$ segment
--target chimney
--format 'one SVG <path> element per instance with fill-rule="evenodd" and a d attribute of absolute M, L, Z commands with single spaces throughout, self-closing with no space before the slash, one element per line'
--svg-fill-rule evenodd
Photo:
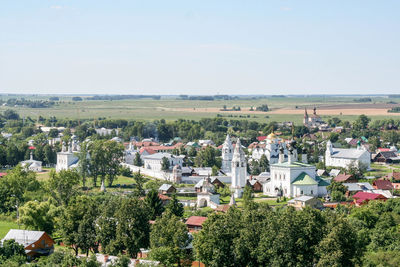
<path fill-rule="evenodd" d="M 302 155 L 302 162 L 306 164 L 308 163 L 307 155 L 308 154 L 304 153 Z"/>

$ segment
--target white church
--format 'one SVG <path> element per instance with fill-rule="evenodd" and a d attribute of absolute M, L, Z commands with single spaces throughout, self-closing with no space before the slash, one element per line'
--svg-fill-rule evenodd
<path fill-rule="evenodd" d="M 68 150 L 64 142 L 62 146 L 62 151 L 57 153 L 57 157 L 56 172 L 58 172 L 62 170 L 67 170 L 77 168 L 79 159 L 75 154 L 75 153 L 80 151 L 80 147 L 78 143 L 75 141 L 71 140 L 68 145 Z"/>
<path fill-rule="evenodd" d="M 231 190 L 235 198 L 241 198 L 243 194 L 243 190 L 246 184 L 247 176 L 247 163 L 245 155 L 241 145 L 240 139 L 238 138 L 234 149 L 229 135 L 227 135 L 226 139 L 222 147 L 222 166 L 221 170 L 226 174 L 231 176 Z"/>
<path fill-rule="evenodd" d="M 266 156 L 270 164 L 278 163 L 278 160 L 280 152 L 283 148 L 284 157 L 284 161 L 286 161 L 288 156 L 288 152 L 286 147 L 286 143 L 281 144 L 279 138 L 273 133 L 272 133 L 267 136 L 266 141 L 265 147 L 257 147 L 252 150 L 252 159 L 256 160 L 260 160 L 262 155 Z"/>
<path fill-rule="evenodd" d="M 356 149 L 350 149 L 334 148 L 331 142 L 332 141 L 328 141 L 326 146 L 325 159 L 325 165 L 335 167 L 347 168 L 354 165 L 357 167 L 365 167 L 366 169 L 370 169 L 371 159 L 371 155 L 367 149 L 363 146 L 359 144 Z"/>
<path fill-rule="evenodd" d="M 302 162 L 299 162 L 296 150 L 293 145 L 289 148 L 288 160 L 284 163 L 284 156 L 282 152 L 279 155 L 278 163 L 272 164 L 270 166 L 270 178 L 263 186 L 263 191 L 264 195 L 275 196 L 283 196 L 291 198 L 306 195 L 318 197 L 323 197 L 328 193 L 326 188 L 330 183 L 316 175 L 316 167 L 313 165 L 307 164 L 307 154 L 302 154 Z"/>

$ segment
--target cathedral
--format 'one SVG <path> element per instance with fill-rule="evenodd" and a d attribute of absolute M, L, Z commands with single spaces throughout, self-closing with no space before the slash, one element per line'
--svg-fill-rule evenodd
<path fill-rule="evenodd" d="M 278 163 L 278 160 L 281 149 L 283 149 L 284 161 L 286 161 L 288 156 L 287 146 L 286 143 L 280 143 L 280 141 L 277 136 L 273 133 L 272 133 L 267 136 L 266 141 L 265 147 L 257 147 L 252 150 L 252 159 L 259 161 L 262 155 L 266 155 L 267 158 L 270 164 Z"/>

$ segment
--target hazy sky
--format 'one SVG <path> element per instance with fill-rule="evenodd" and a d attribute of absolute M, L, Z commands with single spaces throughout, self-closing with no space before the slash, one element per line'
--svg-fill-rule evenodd
<path fill-rule="evenodd" d="M 270 0 L 140 0 L 0 0 L 0 93 L 51 93 L 166 94 L 247 94 L 400 93 L 400 0 L 354 0 Z"/>

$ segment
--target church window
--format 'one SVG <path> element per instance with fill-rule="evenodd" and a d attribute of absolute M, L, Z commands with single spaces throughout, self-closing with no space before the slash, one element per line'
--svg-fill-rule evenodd
<path fill-rule="evenodd" d="M 237 162 L 236 165 L 236 167 L 239 167 L 239 162 Z"/>
<path fill-rule="evenodd" d="M 303 194 L 303 190 L 301 190 L 300 192 L 301 196 Z"/>
<path fill-rule="evenodd" d="M 311 190 L 311 194 L 313 194 L 313 190 Z"/>
<path fill-rule="evenodd" d="M 242 161 L 241 166 L 242 167 L 244 167 L 244 163 Z"/>

